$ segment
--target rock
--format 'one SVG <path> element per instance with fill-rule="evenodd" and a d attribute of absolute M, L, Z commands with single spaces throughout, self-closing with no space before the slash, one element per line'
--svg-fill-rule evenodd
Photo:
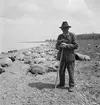
<path fill-rule="evenodd" d="M 36 52 L 39 54 L 40 54 L 44 52 L 43 49 Z"/>
<path fill-rule="evenodd" d="M 91 44 L 88 44 L 89 47 Z"/>
<path fill-rule="evenodd" d="M 15 60 L 16 56 L 12 56 L 8 57 L 12 60 L 13 63 Z"/>
<path fill-rule="evenodd" d="M 53 72 L 57 71 L 58 67 L 57 65 L 60 63 L 57 64 L 57 61 L 46 61 L 46 62 L 41 65 L 44 65 L 46 68 L 47 72 Z"/>
<path fill-rule="evenodd" d="M 39 55 L 42 57 L 46 57 L 46 54 L 44 52 Z"/>
<path fill-rule="evenodd" d="M 57 68 L 52 64 L 48 65 L 46 65 L 47 69 L 47 72 L 53 72 L 57 71 Z"/>
<path fill-rule="evenodd" d="M 18 54 L 16 57 L 17 60 L 19 60 L 23 61 L 25 56 L 24 54 Z"/>
<path fill-rule="evenodd" d="M 2 72 L 2 68 L 0 68 L 0 75 Z"/>
<path fill-rule="evenodd" d="M 46 60 L 45 58 L 35 58 L 34 61 L 35 64 L 43 63 L 47 61 Z"/>
<path fill-rule="evenodd" d="M 4 68 L 0 67 L 0 74 L 4 72 L 5 72 Z"/>
<path fill-rule="evenodd" d="M 59 66 L 59 61 L 57 61 L 53 63 L 56 68 L 60 67 Z"/>
<path fill-rule="evenodd" d="M 27 58 L 24 58 L 24 63 L 26 64 L 30 64 L 32 62 L 31 59 Z"/>
<path fill-rule="evenodd" d="M 88 55 L 84 55 L 79 53 L 75 53 L 75 59 L 78 60 L 84 60 L 89 61 L 91 59 Z"/>
<path fill-rule="evenodd" d="M 50 51 L 46 54 L 52 55 L 53 53 L 54 52 Z"/>
<path fill-rule="evenodd" d="M 24 55 L 29 56 L 31 55 L 31 51 L 26 51 L 28 52 L 23 52 Z"/>
<path fill-rule="evenodd" d="M 94 47 L 99 48 L 100 48 L 100 45 L 97 45 Z"/>
<path fill-rule="evenodd" d="M 85 55 L 84 59 L 87 61 L 89 61 L 91 58 L 87 55 Z"/>
<path fill-rule="evenodd" d="M 31 47 L 30 49 L 27 50 L 32 51 Z"/>
<path fill-rule="evenodd" d="M 32 55 L 32 58 L 37 58 L 41 57 L 40 54 L 36 53 L 32 53 L 31 57 Z"/>
<path fill-rule="evenodd" d="M 52 56 L 47 56 L 47 61 L 55 61 L 57 59 Z"/>
<path fill-rule="evenodd" d="M 99 56 L 100 56 L 100 53 L 94 53 Z"/>
<path fill-rule="evenodd" d="M 42 74 L 46 73 L 46 67 L 40 64 L 35 64 L 30 66 L 31 68 L 30 72 L 33 74 Z"/>
<path fill-rule="evenodd" d="M 12 50 L 8 51 L 8 53 L 18 52 L 16 51 L 18 50 Z"/>
<path fill-rule="evenodd" d="M 0 64 L 2 67 L 6 67 L 7 65 L 7 67 L 11 65 L 12 64 L 12 60 L 10 58 L 6 57 L 1 59 L 0 60 Z"/>

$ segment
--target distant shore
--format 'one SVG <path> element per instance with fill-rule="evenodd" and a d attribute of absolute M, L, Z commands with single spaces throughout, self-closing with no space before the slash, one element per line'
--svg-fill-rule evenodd
<path fill-rule="evenodd" d="M 34 41 L 30 42 L 26 41 L 28 42 L 20 42 L 16 43 L 19 44 L 17 46 L 15 45 L 17 47 L 13 48 L 8 48 L 10 49 L 6 48 L 9 50 L 4 50 L 2 51 L 1 49 L 0 55 L 2 55 L 2 53 L 6 55 L 7 54 L 9 53 L 7 52 L 14 52 L 15 51 L 16 53 L 16 49 L 18 51 L 25 50 L 36 47 L 41 46 L 43 44 L 48 44 L 48 42 L 46 41 Z M 32 45 L 32 43 L 33 43 L 33 44 Z"/>
<path fill-rule="evenodd" d="M 47 42 L 43 41 L 40 42 L 36 42 L 37 43 L 41 43 L 41 44 L 33 47 L 25 48 L 13 50 L 14 49 L 10 50 L 9 50 L 5 52 L 1 52 L 0 54 L 0 58 L 4 57 L 8 57 L 8 56 L 12 55 L 26 51 L 28 51 L 28 50 L 36 47 L 40 47 L 45 44 L 42 43 L 44 42 L 48 44 Z M 35 40 L 34 42 L 26 42 L 29 43 L 35 43 Z M 20 42 L 23 43 L 27 43 L 25 42 Z M 10 53 L 9 54 L 9 52 L 10 52 Z"/>

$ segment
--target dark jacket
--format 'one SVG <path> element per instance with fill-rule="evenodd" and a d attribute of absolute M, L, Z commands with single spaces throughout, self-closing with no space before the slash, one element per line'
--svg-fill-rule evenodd
<path fill-rule="evenodd" d="M 63 48 L 63 58 L 66 58 L 67 62 L 75 61 L 75 57 L 74 50 L 78 48 L 78 44 L 76 43 L 75 36 L 73 33 L 69 32 L 68 36 L 67 34 L 66 37 L 62 34 L 59 35 L 57 39 L 56 48 L 58 51 L 59 49 L 57 56 L 57 60 L 60 60 L 62 49 L 60 46 L 62 42 L 64 42 L 68 44 L 69 45 L 65 47 L 67 48 Z"/>

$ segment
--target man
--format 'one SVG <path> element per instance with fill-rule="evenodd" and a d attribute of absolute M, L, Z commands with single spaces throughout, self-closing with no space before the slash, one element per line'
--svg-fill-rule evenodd
<path fill-rule="evenodd" d="M 63 25 L 60 27 L 63 33 L 58 36 L 56 45 L 56 49 L 59 50 L 57 56 L 57 60 L 60 60 L 61 58 L 60 66 L 59 74 L 60 82 L 57 86 L 57 88 L 64 87 L 65 83 L 65 72 L 66 68 L 67 68 L 69 76 L 69 89 L 68 89 L 70 92 L 73 91 L 73 88 L 75 84 L 74 81 L 74 73 L 75 61 L 75 57 L 74 50 L 78 48 L 78 44 L 76 43 L 75 36 L 75 35 L 67 30 L 72 27 L 68 25 L 67 21 L 65 21 L 61 24 Z M 61 57 L 61 55 L 62 56 L 62 60 Z"/>

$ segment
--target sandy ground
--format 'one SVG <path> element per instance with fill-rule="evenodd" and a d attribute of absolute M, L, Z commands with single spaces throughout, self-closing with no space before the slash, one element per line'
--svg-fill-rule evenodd
<path fill-rule="evenodd" d="M 42 75 L 34 75 L 29 72 L 30 73 L 26 74 L 26 69 L 28 65 L 29 64 L 24 64 L 23 61 L 16 60 L 11 66 L 3 68 L 7 71 L 1 74 L 0 75 L 0 105 L 100 105 L 100 61 L 98 61 L 94 59 L 95 60 L 85 61 L 76 61 L 75 72 L 75 88 L 74 92 L 68 92 L 68 88 L 67 90 L 68 84 L 68 74 L 66 69 L 66 84 L 65 88 L 57 89 L 54 88 L 56 76 L 57 74 L 56 72 L 52 72 L 46 73 Z"/>

